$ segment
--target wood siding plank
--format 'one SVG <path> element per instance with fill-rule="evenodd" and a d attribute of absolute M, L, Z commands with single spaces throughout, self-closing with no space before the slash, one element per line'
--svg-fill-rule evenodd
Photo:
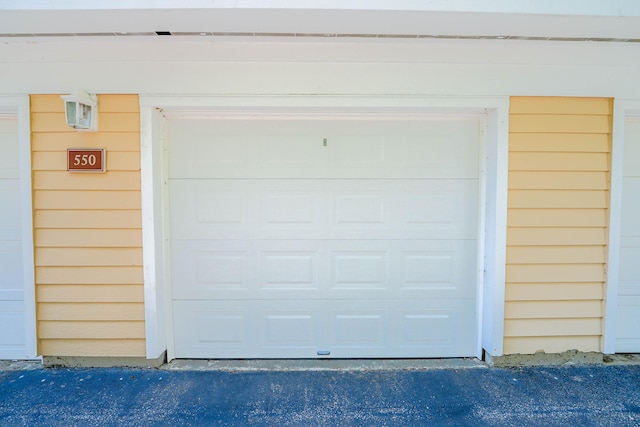
<path fill-rule="evenodd" d="M 559 152 L 606 153 L 610 152 L 609 143 L 609 134 L 601 134 L 540 133 L 511 133 L 509 137 L 509 148 L 511 152 Z"/>
<path fill-rule="evenodd" d="M 504 342 L 504 354 L 532 354 L 538 351 L 544 351 L 548 353 L 560 353 L 572 349 L 586 352 L 599 351 L 601 342 L 600 334 L 592 336 L 561 336 L 523 337 L 505 337 Z"/>
<path fill-rule="evenodd" d="M 98 100 L 98 109 L 99 113 L 104 112 L 126 112 L 139 113 L 139 100 L 137 95 L 107 94 L 109 95 L 99 95 Z M 31 109 L 32 112 L 64 112 L 64 102 L 61 95 L 56 94 L 54 95 L 35 95 L 30 97 Z"/>
<path fill-rule="evenodd" d="M 142 284 L 127 285 L 115 285 L 111 284 L 107 285 L 88 285 L 84 284 L 78 285 L 46 285 L 40 284 L 37 288 L 37 301 L 40 303 L 55 302 L 62 303 L 86 303 L 99 302 L 106 303 L 111 302 L 134 303 L 140 303 L 144 302 L 144 289 Z"/>
<path fill-rule="evenodd" d="M 41 354 L 47 355 L 64 356 L 104 357 L 144 357 L 146 353 L 146 344 L 144 339 L 41 339 L 39 343 L 39 347 Z"/>
<path fill-rule="evenodd" d="M 107 148 L 108 155 L 110 151 L 139 153 L 140 147 L 140 136 L 138 132 L 113 132 L 109 133 L 93 132 L 75 132 L 71 133 L 32 133 L 32 147 L 35 155 L 45 152 L 66 152 L 67 148 L 79 147 L 90 148 Z"/>
<path fill-rule="evenodd" d="M 597 336 L 602 334 L 602 320 L 599 318 L 565 319 L 547 318 L 541 318 L 537 319 L 509 319 L 505 321 L 505 337 L 539 337 L 562 336 Z"/>
<path fill-rule="evenodd" d="M 41 247 L 36 250 L 36 266 L 138 266 L 142 266 L 142 248 L 106 248 L 102 247 L 96 248 L 63 248 L 57 247 L 53 248 Z"/>
<path fill-rule="evenodd" d="M 125 321 L 111 322 L 101 322 L 97 321 L 87 322 L 69 321 L 71 322 L 59 321 L 39 321 L 39 328 L 40 332 L 49 339 L 144 339 L 145 335 L 144 322 Z"/>
<path fill-rule="evenodd" d="M 535 265 L 527 264 L 509 264 L 506 269 L 506 280 L 509 284 L 518 282 L 523 283 L 532 282 L 537 283 L 541 282 L 556 283 L 591 282 L 599 283 L 605 280 L 604 264 L 550 264 L 546 265 L 542 264 Z"/>
<path fill-rule="evenodd" d="M 106 247 L 114 248 L 141 247 L 142 239 L 142 232 L 138 229 L 35 229 L 35 243 L 36 247 L 69 247 L 92 248 Z"/>
<path fill-rule="evenodd" d="M 38 303 L 38 319 L 41 321 L 144 321 L 144 306 L 137 303 Z"/>
<path fill-rule="evenodd" d="M 51 228 L 72 229 L 79 228 L 110 229 L 141 229 L 141 210 L 39 210 L 35 212 L 34 220 L 40 229 Z"/>
<path fill-rule="evenodd" d="M 605 264 L 607 256 L 604 245 L 584 246 L 548 246 L 509 246 L 507 253 L 507 264 L 533 264 L 537 265 L 544 264 Z"/>
<path fill-rule="evenodd" d="M 119 267 L 115 268 L 111 267 L 37 267 L 35 270 L 36 282 L 40 284 L 63 284 L 61 285 L 73 284 L 135 284 L 143 282 L 143 272 L 142 267 L 134 266 L 132 267 Z"/>
<path fill-rule="evenodd" d="M 608 190 L 608 173 L 604 172 L 563 172 L 515 171 L 509 172 L 508 183 L 509 189 L 542 190 Z"/>
<path fill-rule="evenodd" d="M 112 209 L 119 210 L 141 210 L 141 196 L 139 191 L 94 191 L 88 190 L 84 191 L 50 190 L 34 190 L 34 209 L 39 210 L 68 210 L 72 209 L 85 210 L 105 210 Z"/>
<path fill-rule="evenodd" d="M 598 319 L 603 315 L 603 307 L 601 301 L 597 300 L 590 301 L 580 300 L 572 301 L 526 301 L 508 302 L 505 306 L 505 319 L 538 319 L 542 317 L 547 318 L 561 319 L 568 318 L 589 318 L 594 317 L 594 313 Z"/>
<path fill-rule="evenodd" d="M 609 115 L 579 115 L 529 114 L 516 114 L 510 116 L 510 133 L 584 133 L 607 134 L 611 132 L 611 119 Z"/>
<path fill-rule="evenodd" d="M 513 97 L 510 101 L 510 114 L 552 114 L 599 115 L 608 115 L 612 114 L 612 103 L 610 99 L 598 98 L 566 97 Z"/>
<path fill-rule="evenodd" d="M 86 174 L 63 172 L 38 171 L 33 174 L 33 188 L 36 190 L 83 190 L 90 187 L 96 190 L 117 190 L 134 191 L 139 190 L 141 183 L 140 173 L 131 171 L 112 171 L 105 174 Z"/>
<path fill-rule="evenodd" d="M 509 167 L 510 171 L 601 171 L 609 171 L 608 153 L 571 153 L 557 152 L 553 153 L 539 152 L 513 152 L 509 154 Z"/>
<path fill-rule="evenodd" d="M 550 208 L 571 209 L 594 208 L 600 208 L 604 209 L 608 207 L 608 192 L 599 190 L 510 190 L 508 196 L 508 208 L 532 208 L 541 209 Z"/>
<path fill-rule="evenodd" d="M 561 301 L 584 300 L 597 300 L 601 301 L 604 297 L 604 285 L 601 283 L 508 283 L 506 287 L 506 298 L 507 302 L 516 301 Z"/>
<path fill-rule="evenodd" d="M 603 209 L 518 209 L 514 208 L 509 210 L 508 223 L 508 227 L 606 227 L 608 223 L 607 212 Z"/>
<path fill-rule="evenodd" d="M 586 246 L 603 245 L 607 244 L 607 230 L 604 228 L 579 228 L 581 227 L 570 228 L 514 227 L 510 227 L 507 232 L 507 246 L 553 246 L 557 245 L 562 246 L 582 245 Z"/>
<path fill-rule="evenodd" d="M 103 132 L 139 132 L 140 122 L 139 113 L 110 113 L 98 112 L 98 131 Z M 64 111 L 59 112 L 45 112 L 33 113 L 31 117 L 32 132 L 46 132 L 69 133 L 74 133 L 73 129 L 66 125 L 66 121 Z"/>

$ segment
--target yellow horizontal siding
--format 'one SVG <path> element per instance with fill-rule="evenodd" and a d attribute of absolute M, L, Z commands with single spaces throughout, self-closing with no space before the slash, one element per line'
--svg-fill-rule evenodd
<path fill-rule="evenodd" d="M 126 229 L 35 229 L 35 243 L 36 247 L 69 247 L 88 248 L 111 247 L 141 247 L 142 241 L 142 237 L 141 230 L 132 228 Z"/>
<path fill-rule="evenodd" d="M 141 224 L 139 102 L 136 95 L 98 95 L 98 132 L 76 132 L 65 125 L 63 102 L 59 95 L 33 95 L 31 99 L 31 107 L 35 264 L 39 350 L 44 356 L 105 356 L 140 357 L 145 355 L 144 298 Z M 95 174 L 66 172 L 67 148 L 98 147 L 106 149 L 106 173 Z"/>
<path fill-rule="evenodd" d="M 38 267 L 36 270 L 36 281 L 40 284 L 131 284 L 142 283 L 143 279 L 143 272 L 142 267 L 138 266 L 130 267 L 120 267 Z"/>
<path fill-rule="evenodd" d="M 519 337 L 562 336 L 589 336 L 600 335 L 602 332 L 602 322 L 600 318 L 539 318 L 535 319 L 509 319 L 505 321 L 505 337 Z"/>
<path fill-rule="evenodd" d="M 528 171 L 512 171 L 509 175 L 509 189 L 514 189 L 533 190 L 537 189 L 550 190 L 587 190 L 592 189 L 606 190 L 608 186 L 608 174 L 605 172 L 553 172 Z"/>
<path fill-rule="evenodd" d="M 604 287 L 602 283 L 510 283 L 506 290 L 506 297 L 507 303 L 521 301 L 555 301 L 590 300 L 602 300 L 604 296 Z M 517 312 L 511 315 L 517 317 Z"/>
<path fill-rule="evenodd" d="M 608 205 L 608 192 L 599 190 L 595 191 L 583 190 L 510 190 L 508 194 L 508 208 L 560 208 L 564 209 L 585 208 L 606 208 Z"/>
<path fill-rule="evenodd" d="M 611 121 L 609 115 L 594 116 L 580 115 L 544 115 L 524 114 L 522 115 L 516 114 L 510 116 L 510 132 L 515 133 L 569 133 L 606 134 L 611 132 Z"/>
<path fill-rule="evenodd" d="M 509 264 L 506 269 L 506 279 L 508 283 L 525 282 L 542 282 L 561 283 L 566 282 L 570 283 L 575 282 L 603 282 L 605 278 L 604 268 L 603 264 Z"/>
<path fill-rule="evenodd" d="M 603 313 L 601 301 L 595 300 L 572 300 L 568 301 L 514 301 L 508 302 L 505 306 L 505 319 L 532 319 L 549 318 L 553 319 L 574 318 L 591 318 L 596 314 L 602 315 Z"/>
<path fill-rule="evenodd" d="M 45 338 L 40 340 L 39 344 L 40 352 L 44 355 L 69 356 L 100 357 L 144 357 L 145 353 L 145 339 L 47 339 Z"/>
<path fill-rule="evenodd" d="M 108 133 L 94 132 L 63 132 L 61 133 L 36 133 L 32 134 L 32 147 L 34 151 L 34 156 L 47 152 L 55 152 L 66 153 L 67 148 L 81 147 L 90 148 L 106 148 L 109 156 L 112 152 L 126 152 L 139 153 L 140 138 L 138 132 L 112 132 Z"/>
<path fill-rule="evenodd" d="M 606 272 L 607 237 L 612 103 L 610 99 L 591 98 L 517 97 L 510 100 L 510 135 L 505 318 L 504 353 L 560 352 L 572 349 L 584 351 L 600 351 Z"/>
<path fill-rule="evenodd" d="M 509 227 L 508 231 L 507 242 L 508 246 L 534 246 L 538 245 L 545 246 L 556 246 L 585 245 L 589 246 L 596 245 L 603 245 L 607 242 L 606 229 L 599 227 L 589 228 L 585 227 L 563 228 L 559 227 L 555 228 L 531 227 Z"/>
<path fill-rule="evenodd" d="M 34 193 L 34 206 L 36 210 L 44 209 L 63 210 L 75 209 L 84 210 L 103 210 L 110 209 L 125 210 L 130 209 L 141 210 L 141 199 L 140 191 L 106 191 L 80 190 L 76 191 L 36 190 Z"/>
<path fill-rule="evenodd" d="M 144 307 L 140 304 L 134 303 L 44 303 L 38 303 L 38 317 L 40 321 L 74 321 L 78 320 L 83 321 L 144 321 Z"/>
<path fill-rule="evenodd" d="M 512 153 L 521 151 L 534 152 L 555 152 L 604 153 L 609 152 L 609 138 L 607 134 L 603 134 L 539 133 L 511 133 L 509 141 L 509 149 Z"/>
<path fill-rule="evenodd" d="M 32 166 L 34 171 L 58 171 L 67 173 L 67 155 L 66 150 L 53 152 L 49 151 L 34 153 L 32 161 Z M 120 152 L 113 150 L 108 150 L 106 157 L 106 169 L 109 171 L 140 171 L 140 157 L 139 153 L 125 152 Z M 73 176 L 79 176 L 76 172 Z"/>
<path fill-rule="evenodd" d="M 137 96 L 114 94 L 116 95 L 100 95 L 98 99 L 98 108 L 100 113 L 121 113 L 126 112 L 139 113 L 139 102 Z M 58 113 L 63 110 L 63 101 L 60 95 L 52 94 L 50 95 L 40 95 L 31 97 L 31 113 L 38 113 L 47 112 L 50 113 Z"/>
<path fill-rule="evenodd" d="M 138 132 L 140 125 L 139 113 L 104 113 L 99 110 L 98 119 L 98 130 L 101 132 Z M 63 111 L 58 113 L 34 113 L 31 117 L 31 126 L 32 132 L 57 132 L 68 133 L 70 128 L 66 124 L 65 115 Z"/>
<path fill-rule="evenodd" d="M 66 229 L 83 228 L 106 229 L 122 228 L 126 227 L 134 229 L 141 229 L 141 210 L 66 210 L 39 210 L 35 212 L 34 220 L 39 228 L 53 228 Z"/>
<path fill-rule="evenodd" d="M 603 246 L 599 245 L 595 246 L 584 246 L 510 246 L 507 255 L 507 264 L 554 264 L 558 263 L 565 264 L 590 264 L 597 263 L 604 264 L 606 260 L 606 254 Z"/>
<path fill-rule="evenodd" d="M 551 336 L 547 335 L 539 337 L 525 336 L 527 337 L 506 337 L 504 341 L 504 354 L 532 354 L 541 350 L 550 353 L 560 353 L 570 349 L 587 352 L 594 351 L 600 351 L 595 349 L 599 349 L 601 344 L 601 336 L 599 334 L 591 336 Z"/>
<path fill-rule="evenodd" d="M 565 97 L 513 97 L 510 101 L 510 114 L 542 114 L 546 115 L 553 114 L 561 115 L 565 114 L 584 115 L 608 115 L 612 114 L 612 105 L 609 99 L 601 98 Z"/>
<path fill-rule="evenodd" d="M 608 219 L 605 209 L 542 209 L 534 208 L 524 209 L 513 208 L 509 210 L 508 225 L 512 227 L 606 227 Z"/>
<path fill-rule="evenodd" d="M 41 247 L 36 250 L 36 266 L 142 266 L 142 248 L 107 248 L 103 247 L 93 248 L 81 248 Z"/>
<path fill-rule="evenodd" d="M 529 152 L 512 152 L 509 156 L 509 167 L 510 171 L 608 171 L 608 153 L 551 153 L 543 152 L 539 153 Z"/>
<path fill-rule="evenodd" d="M 88 284 L 73 285 L 75 284 L 53 285 L 40 284 L 37 289 L 37 302 L 42 303 L 52 302 L 59 303 L 80 303 L 84 302 L 91 303 L 95 302 L 134 303 L 144 303 L 144 290 L 142 284 L 134 284 L 116 285 L 112 284 L 104 285 Z"/>
<path fill-rule="evenodd" d="M 39 329 L 43 335 L 50 339 L 62 338 L 63 339 L 125 339 L 129 338 L 144 339 L 145 335 L 144 322 L 131 322 L 127 321 L 109 322 L 93 321 L 89 322 L 85 321 L 39 321 Z"/>
<path fill-rule="evenodd" d="M 96 190 L 139 190 L 141 183 L 140 172 L 113 172 L 104 176 L 101 174 L 92 174 L 88 176 L 65 172 L 59 172 L 41 171 L 34 176 L 33 183 L 34 190 L 84 190 L 89 185 Z"/>

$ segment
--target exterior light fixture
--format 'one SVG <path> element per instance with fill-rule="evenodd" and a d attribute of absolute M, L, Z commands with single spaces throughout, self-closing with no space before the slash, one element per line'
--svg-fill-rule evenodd
<path fill-rule="evenodd" d="M 65 110 L 66 124 L 74 129 L 79 130 L 93 131 L 97 130 L 97 96 L 88 94 L 84 91 L 78 91 L 71 94 L 61 96 L 65 103 Z"/>

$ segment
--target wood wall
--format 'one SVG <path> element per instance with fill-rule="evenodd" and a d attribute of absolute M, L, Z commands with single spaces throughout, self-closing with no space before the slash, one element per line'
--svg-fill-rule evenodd
<path fill-rule="evenodd" d="M 601 351 L 601 338 L 603 331 L 603 312 L 607 261 L 609 184 L 613 100 L 603 98 L 515 97 L 511 99 L 506 286 L 504 353 L 561 352 L 572 349 L 583 351 Z"/>
<path fill-rule="evenodd" d="M 46 356 L 111 356 L 134 357 L 145 356 L 140 181 L 139 105 L 138 95 L 103 95 L 98 97 L 98 132 L 76 132 L 65 125 L 63 102 L 59 95 L 31 95 L 31 102 L 35 268 L 39 354 Z M 107 173 L 71 173 L 66 171 L 66 148 L 104 147 L 107 152 Z"/>

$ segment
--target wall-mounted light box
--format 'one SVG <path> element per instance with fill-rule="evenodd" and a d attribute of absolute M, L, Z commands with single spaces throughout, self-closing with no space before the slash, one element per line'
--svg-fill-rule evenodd
<path fill-rule="evenodd" d="M 83 91 L 78 91 L 71 94 L 61 96 L 65 104 L 65 116 L 67 125 L 77 130 L 93 131 L 97 130 L 97 98 L 95 95 L 91 95 Z"/>

